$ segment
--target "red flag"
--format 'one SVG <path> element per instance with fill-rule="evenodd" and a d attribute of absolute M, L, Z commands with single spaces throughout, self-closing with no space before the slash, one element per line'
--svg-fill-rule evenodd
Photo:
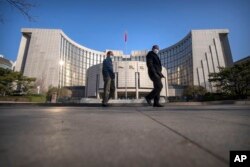
<path fill-rule="evenodd" d="M 125 34 L 124 39 L 126 43 L 127 41 L 127 32 L 125 32 Z"/>

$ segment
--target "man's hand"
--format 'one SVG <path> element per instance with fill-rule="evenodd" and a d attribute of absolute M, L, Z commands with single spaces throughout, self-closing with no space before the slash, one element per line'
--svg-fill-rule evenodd
<path fill-rule="evenodd" d="M 165 78 L 165 77 L 161 72 L 161 78 Z"/>
<path fill-rule="evenodd" d="M 115 74 L 112 74 L 111 76 L 111 80 L 112 78 L 114 81 L 115 77 Z"/>

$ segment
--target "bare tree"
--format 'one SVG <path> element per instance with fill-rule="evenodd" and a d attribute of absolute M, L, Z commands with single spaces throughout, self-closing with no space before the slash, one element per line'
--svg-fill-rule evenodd
<path fill-rule="evenodd" d="M 30 15 L 30 10 L 35 7 L 37 6 L 35 4 L 30 2 L 26 0 L 0 0 L 0 1 L 4 1 L 8 3 L 10 6 L 15 8 L 30 21 L 34 22 L 35 21 L 34 17 Z M 3 15 L 4 14 L 0 14 L 0 22 L 4 23 Z"/>
<path fill-rule="evenodd" d="M 36 87 L 39 86 L 41 91 L 41 93 L 46 93 L 48 91 L 45 85 L 45 83 L 46 77 L 45 72 L 43 72 L 41 77 L 36 80 Z"/>

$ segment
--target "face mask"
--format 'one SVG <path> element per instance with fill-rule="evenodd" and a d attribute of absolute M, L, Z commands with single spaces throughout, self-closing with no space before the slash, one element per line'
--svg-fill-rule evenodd
<path fill-rule="evenodd" d="M 159 50 L 158 49 L 154 49 L 153 52 L 157 54 L 159 53 Z"/>
<path fill-rule="evenodd" d="M 110 55 L 111 60 L 113 61 L 114 60 L 114 56 L 112 55 Z"/>

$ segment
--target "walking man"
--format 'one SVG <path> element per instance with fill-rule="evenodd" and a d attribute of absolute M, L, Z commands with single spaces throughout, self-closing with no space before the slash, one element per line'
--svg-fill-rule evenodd
<path fill-rule="evenodd" d="M 115 75 L 113 71 L 113 66 L 111 57 L 113 57 L 113 52 L 108 50 L 106 59 L 104 59 L 103 64 L 102 72 L 104 81 L 104 92 L 103 97 L 102 106 L 106 107 L 108 102 L 110 98 L 114 97 L 115 85 L 114 83 Z"/>
<path fill-rule="evenodd" d="M 164 76 L 161 71 L 162 71 L 162 67 L 161 62 L 158 56 L 159 49 L 159 45 L 155 45 L 151 48 L 153 49 L 149 52 L 148 53 L 146 57 L 146 61 L 148 69 L 148 74 L 150 78 L 153 82 L 154 87 L 153 89 L 145 98 L 147 102 L 151 107 L 152 105 L 151 100 L 154 99 L 154 103 L 153 106 L 156 107 L 164 107 L 159 103 L 160 97 L 160 93 L 163 87 L 161 80 Z"/>

